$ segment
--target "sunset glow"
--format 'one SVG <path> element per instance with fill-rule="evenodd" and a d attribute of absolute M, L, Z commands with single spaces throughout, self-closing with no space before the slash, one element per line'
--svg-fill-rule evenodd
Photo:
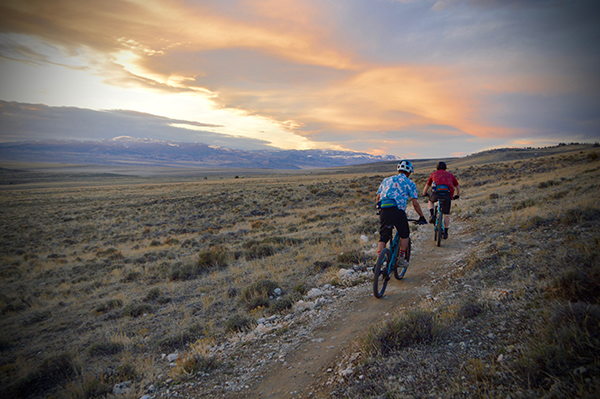
<path fill-rule="evenodd" d="M 496 146 L 550 145 L 568 141 L 597 141 L 600 135 L 600 80 L 596 75 L 600 62 L 595 40 L 600 25 L 598 8 L 593 1 L 555 2 L 477 2 L 473 0 L 420 1 L 364 0 L 227 0 L 223 1 L 111 0 L 100 2 L 19 0 L 0 4 L 0 100 L 25 104 L 39 104 L 85 110 L 127 110 L 172 119 L 170 132 L 159 138 L 184 141 L 209 139 L 203 132 L 247 139 L 241 146 L 294 149 L 331 148 L 410 157 L 440 157 L 465 154 Z M 61 137 L 58 124 L 42 134 L 28 129 L 25 118 L 20 131 L 1 129 L 0 141 L 57 137 L 89 140 L 93 136 Z M 6 126 L 15 115 L 2 114 Z"/>

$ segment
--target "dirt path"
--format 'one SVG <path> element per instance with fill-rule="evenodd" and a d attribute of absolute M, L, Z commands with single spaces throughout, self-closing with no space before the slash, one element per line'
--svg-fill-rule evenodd
<path fill-rule="evenodd" d="M 356 339 L 371 326 L 384 320 L 398 308 L 410 307 L 430 293 L 432 279 L 450 266 L 456 260 L 462 257 L 471 247 L 471 241 L 461 233 L 462 226 L 457 222 L 452 230 L 454 234 L 439 247 L 435 246 L 432 229 L 428 227 L 419 229 L 413 236 L 414 249 L 411 264 L 404 279 L 399 281 L 392 278 L 382 299 L 377 299 L 372 295 L 372 285 L 366 285 L 359 296 L 352 302 L 340 307 L 334 318 L 330 319 L 329 323 L 320 327 L 313 332 L 314 338 L 304 343 L 292 354 L 288 356 L 285 363 L 271 370 L 266 377 L 243 396 L 250 398 L 306 398 L 315 396 L 318 385 L 330 377 L 331 373 L 337 371 L 337 366 L 344 356 L 356 351 L 353 345 Z"/>

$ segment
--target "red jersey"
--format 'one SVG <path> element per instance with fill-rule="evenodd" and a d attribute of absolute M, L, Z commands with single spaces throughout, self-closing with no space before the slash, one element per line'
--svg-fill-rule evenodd
<path fill-rule="evenodd" d="M 445 185 L 449 187 L 451 197 L 455 196 L 454 195 L 454 188 L 459 185 L 458 181 L 453 174 L 444 170 L 437 170 L 431 174 L 426 184 L 429 185 Z"/>

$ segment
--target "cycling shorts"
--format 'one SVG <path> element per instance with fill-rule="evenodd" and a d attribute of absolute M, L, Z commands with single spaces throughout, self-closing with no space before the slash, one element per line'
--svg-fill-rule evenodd
<path fill-rule="evenodd" d="M 450 214 L 451 202 L 451 198 L 449 193 L 447 192 L 433 192 L 431 196 L 429 198 L 432 203 L 436 202 L 440 199 L 445 199 L 442 203 L 442 214 Z"/>
<path fill-rule="evenodd" d="M 391 208 L 382 208 L 380 211 L 380 236 L 379 241 L 386 243 L 392 238 L 392 227 L 396 227 L 399 233 L 401 238 L 408 238 L 410 233 L 407 217 L 405 212 L 397 207 Z"/>

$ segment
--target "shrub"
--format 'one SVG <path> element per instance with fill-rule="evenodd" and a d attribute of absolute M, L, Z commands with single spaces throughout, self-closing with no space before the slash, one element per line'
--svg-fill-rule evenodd
<path fill-rule="evenodd" d="M 273 302 L 270 307 L 271 311 L 274 313 L 278 313 L 282 312 L 291 308 L 296 301 L 296 299 L 294 295 L 286 295 Z"/>
<path fill-rule="evenodd" d="M 518 365 L 521 372 L 533 386 L 543 386 L 551 383 L 553 378 L 566 377 L 571 376 L 572 371 L 579 367 L 585 367 L 598 376 L 596 362 L 600 355 L 600 306 L 581 303 L 571 303 L 556 306 L 551 312 L 549 316 L 538 325 L 539 329 L 535 337 L 533 337 L 528 352 L 524 353 Z"/>
<path fill-rule="evenodd" d="M 579 224 L 587 222 L 597 222 L 600 218 L 600 209 L 589 208 L 582 208 L 584 209 L 575 208 L 567 209 L 564 216 L 562 218 L 562 223 L 566 225 L 572 225 Z"/>
<path fill-rule="evenodd" d="M 143 304 L 135 305 L 137 304 L 132 304 L 123 309 L 123 313 L 124 315 L 129 316 L 135 318 L 143 315 L 144 314 L 151 313 L 153 310 L 152 306 L 151 306 L 147 304 Z"/>
<path fill-rule="evenodd" d="M 215 359 L 211 357 L 196 353 L 189 355 L 184 357 L 179 364 L 181 371 L 188 375 L 191 375 L 199 373 L 207 373 L 220 367 L 219 362 Z"/>
<path fill-rule="evenodd" d="M 527 199 L 513 205 L 513 210 L 517 211 L 518 210 L 524 209 L 536 205 L 536 202 L 532 199 Z"/>
<path fill-rule="evenodd" d="M 46 359 L 42 362 L 37 370 L 18 380 L 13 385 L 9 387 L 9 394 L 17 398 L 22 398 L 45 395 L 49 391 L 57 386 L 61 385 L 68 381 L 76 375 L 76 369 L 69 354 L 61 354 Z"/>
<path fill-rule="evenodd" d="M 228 266 L 227 260 L 228 256 L 227 251 L 221 247 L 214 247 L 210 249 L 199 253 L 198 264 L 198 272 L 206 272 L 211 270 L 215 268 L 224 268 Z"/>
<path fill-rule="evenodd" d="M 430 344 L 441 338 L 443 334 L 443 330 L 440 324 L 436 321 L 431 313 L 420 310 L 414 310 L 407 313 L 404 317 L 396 318 L 389 320 L 378 330 L 373 331 L 366 336 L 363 346 L 367 351 L 378 353 L 385 356 L 393 352 L 406 347 L 423 344 Z"/>
<path fill-rule="evenodd" d="M 270 256 L 274 255 L 276 253 L 275 248 L 271 245 L 264 243 L 255 243 L 247 247 L 245 253 L 244 251 L 244 256 L 248 259 L 259 259 Z"/>
<path fill-rule="evenodd" d="M 225 324 L 225 328 L 226 332 L 242 332 L 250 330 L 255 324 L 254 320 L 248 317 L 237 314 L 227 320 Z"/>
<path fill-rule="evenodd" d="M 88 350 L 89 356 L 102 356 L 113 355 L 117 354 L 123 350 L 124 345 L 120 343 L 108 342 L 101 342 L 92 344 Z"/>
<path fill-rule="evenodd" d="M 315 261 L 313 265 L 316 271 L 321 272 L 319 271 L 323 271 L 331 267 L 332 265 L 332 263 L 328 261 Z"/>
<path fill-rule="evenodd" d="M 360 264 L 367 263 L 369 260 L 367 256 L 362 251 L 358 250 L 352 250 L 347 252 L 341 253 L 337 258 L 338 262 L 343 264 L 350 265 Z"/>
<path fill-rule="evenodd" d="M 121 307 L 123 306 L 123 301 L 119 299 L 111 299 L 98 306 L 96 309 L 96 312 L 101 313 L 107 312 Z"/>
<path fill-rule="evenodd" d="M 159 298 L 160 298 L 161 293 L 159 288 L 155 287 L 156 288 L 153 288 L 148 292 L 146 296 L 143 300 L 143 302 L 148 302 L 156 300 Z"/>

